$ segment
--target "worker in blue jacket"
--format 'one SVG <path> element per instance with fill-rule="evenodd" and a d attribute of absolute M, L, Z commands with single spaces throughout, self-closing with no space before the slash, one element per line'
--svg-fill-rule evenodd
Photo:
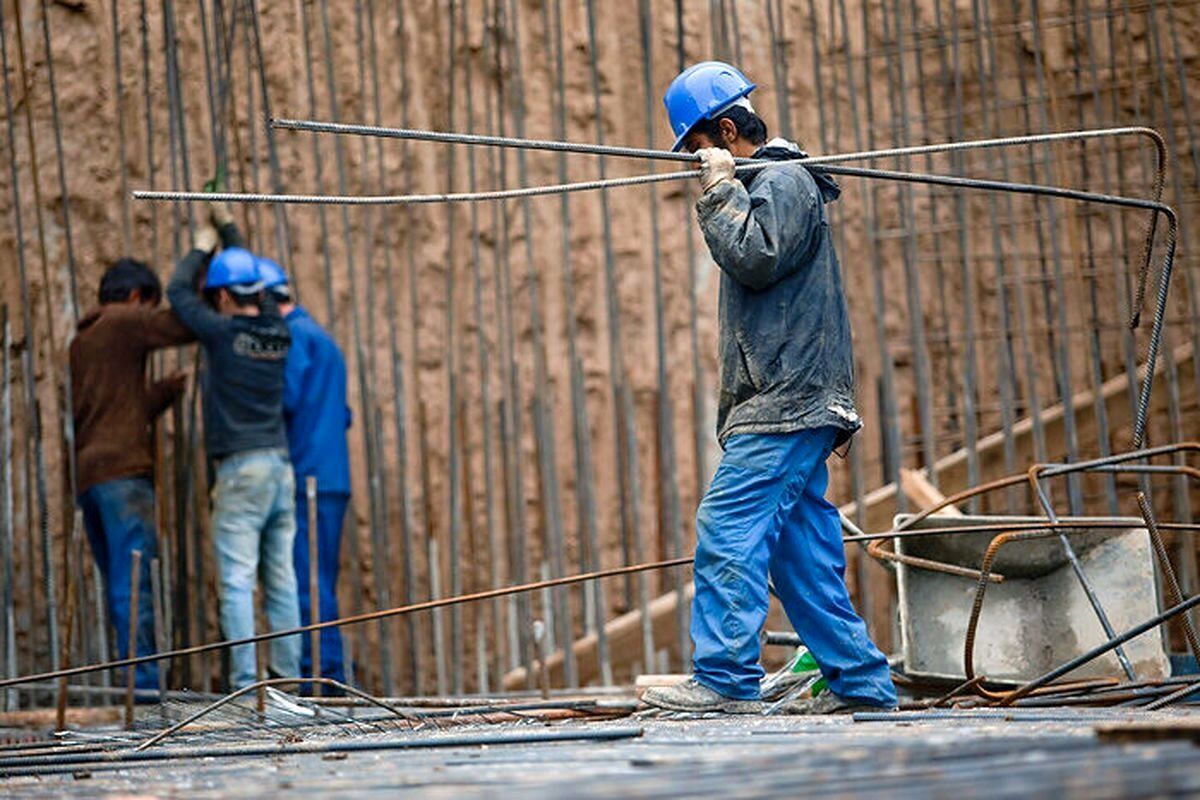
<path fill-rule="evenodd" d="M 664 98 L 678 151 L 685 149 L 700 156 L 702 194 L 696 205 L 699 225 L 720 272 L 718 438 L 725 452 L 698 510 L 692 615 L 693 676 L 681 684 L 648 690 L 642 698 L 651 705 L 679 711 L 753 713 L 760 709 L 759 633 L 768 615 L 768 574 L 789 619 L 820 668 L 831 690 L 793 706 L 796 713 L 830 713 L 855 707 L 894 709 L 897 699 L 886 658 L 870 640 L 865 625 L 852 606 L 844 580 L 845 556 L 838 510 L 825 497 L 828 481 L 826 459 L 862 425 L 854 406 L 854 369 L 849 315 L 825 205 L 838 197 L 839 186 L 828 176 L 795 163 L 780 163 L 756 170 L 735 171 L 735 156 L 785 162 L 804 156 L 795 143 L 772 139 L 747 98 L 755 87 L 737 68 L 718 62 L 703 62 L 687 69 L 672 82 Z"/>
<path fill-rule="evenodd" d="M 296 485 L 297 531 L 294 548 L 294 562 L 298 585 L 301 620 L 305 626 L 314 620 L 310 606 L 309 585 L 310 560 L 306 486 L 309 476 L 317 478 L 317 546 L 319 593 L 319 622 L 339 618 L 337 591 L 342 530 L 351 494 L 349 458 L 346 432 L 352 421 L 347 402 L 347 372 L 344 359 L 334 339 L 292 298 L 286 274 L 276 262 L 260 257 L 258 262 L 265 288 L 276 300 L 293 339 L 285 367 L 283 410 Z M 341 630 L 331 626 L 320 631 L 320 676 L 346 682 Z M 304 635 L 301 665 L 302 675 L 310 675 L 312 661 L 310 637 Z"/>

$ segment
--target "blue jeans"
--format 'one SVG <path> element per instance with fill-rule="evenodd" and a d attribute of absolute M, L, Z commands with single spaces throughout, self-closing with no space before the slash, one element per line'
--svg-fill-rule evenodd
<path fill-rule="evenodd" d="M 114 658 L 125 658 L 128 654 L 131 614 L 132 552 L 138 549 L 142 555 L 139 582 L 137 641 L 137 656 L 155 653 L 153 608 L 150 572 L 150 563 L 158 554 L 154 517 L 154 488 L 150 477 L 137 476 L 108 481 L 92 486 L 81 494 L 78 499 L 83 515 L 87 538 L 105 583 L 109 619 L 116 631 Z M 135 668 L 136 687 L 144 689 L 158 689 L 158 666 L 154 663 L 143 663 Z"/>
<path fill-rule="evenodd" d="M 319 493 L 317 497 L 317 536 L 319 607 L 318 621 L 336 620 L 339 616 L 336 587 L 339 569 L 342 528 L 350 496 L 342 493 Z M 309 588 L 309 553 L 307 499 L 302 492 L 296 495 L 297 519 L 297 532 L 294 548 L 294 563 L 299 592 L 299 607 L 302 624 L 307 625 L 312 621 Z M 321 676 L 345 682 L 342 639 L 339 628 L 332 627 L 320 630 L 320 656 Z M 310 635 L 304 635 L 300 670 L 304 676 L 310 675 L 312 659 Z"/>
<path fill-rule="evenodd" d="M 252 450 L 220 460 L 214 491 L 212 520 L 220 578 L 220 621 L 225 637 L 237 640 L 255 635 L 254 593 L 259 573 L 264 581 L 266 618 L 272 632 L 299 626 L 296 579 L 292 563 L 292 549 L 296 530 L 293 471 L 284 450 Z M 300 636 L 296 635 L 270 641 L 269 667 L 272 674 L 282 677 L 299 677 Z M 256 681 L 256 659 L 254 645 L 232 647 L 230 685 L 237 690 Z"/>
<path fill-rule="evenodd" d="M 814 657 L 833 692 L 843 699 L 874 706 L 895 706 L 897 699 L 886 659 L 870 640 L 865 625 L 853 608 L 844 581 L 845 562 L 839 513 L 824 497 L 829 479 L 825 465 L 837 433 L 832 427 L 783 434 L 741 434 L 729 438 L 722 461 L 698 509 L 691 634 L 694 646 L 693 667 L 697 681 L 724 695 L 740 699 L 757 699 L 761 677 L 759 633 L 768 613 L 768 572 L 791 624 Z"/>

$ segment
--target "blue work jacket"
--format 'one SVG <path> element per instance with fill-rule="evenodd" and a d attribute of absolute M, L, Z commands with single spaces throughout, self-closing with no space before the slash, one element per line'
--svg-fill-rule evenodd
<path fill-rule="evenodd" d="M 832 425 L 841 432 L 834 447 L 844 443 L 862 424 L 854 405 L 854 370 L 850 324 L 840 270 L 824 206 L 839 196 L 841 190 L 831 178 L 796 164 L 773 166 L 718 185 L 700 198 L 696 206 L 701 229 L 712 256 L 721 271 L 719 311 L 719 357 L 720 367 L 717 433 L 722 446 L 730 436 L 741 433 L 782 433 Z M 797 145 L 775 138 L 755 154 L 756 158 L 783 160 L 802 155 Z"/>
<path fill-rule="evenodd" d="M 291 460 L 296 478 L 297 492 L 304 493 L 306 477 L 316 476 L 319 493 L 351 493 L 349 458 L 346 434 L 352 419 L 346 400 L 347 372 L 343 357 L 333 338 L 302 308 L 297 306 L 284 318 L 292 336 L 286 363 L 283 407 Z"/>

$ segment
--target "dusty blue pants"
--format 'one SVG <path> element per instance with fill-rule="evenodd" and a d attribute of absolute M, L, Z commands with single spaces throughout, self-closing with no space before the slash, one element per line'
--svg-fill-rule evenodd
<path fill-rule="evenodd" d="M 870 640 L 864 623 L 852 607 L 844 581 L 844 554 L 838 510 L 823 497 L 829 480 L 825 464 L 837 433 L 832 427 L 785 434 L 741 434 L 729 439 L 720 465 L 698 509 L 691 635 L 694 647 L 693 670 L 698 681 L 728 697 L 757 699 L 763 670 L 759 663 L 759 634 L 768 614 L 768 572 L 789 620 L 818 663 L 834 694 L 866 705 L 895 706 L 896 696 L 886 659 Z"/>
<path fill-rule="evenodd" d="M 350 497 L 343 493 L 319 493 L 317 497 L 317 532 L 319 612 L 317 621 L 327 621 L 339 618 L 337 588 L 343 523 Z M 296 495 L 296 513 L 297 532 L 294 544 L 293 557 L 299 593 L 299 607 L 301 623 L 308 626 L 312 620 L 309 587 L 309 553 L 307 499 L 302 492 Z M 342 639 L 339 627 L 320 630 L 320 654 L 321 676 L 345 683 Z M 311 636 L 305 635 L 302 639 L 301 674 L 308 677 L 311 670 Z"/>
<path fill-rule="evenodd" d="M 266 618 L 271 631 L 298 627 L 300 622 L 292 545 L 296 531 L 294 479 L 286 450 L 253 450 L 231 456 L 218 463 L 212 518 L 220 582 L 220 620 L 223 633 L 229 639 L 249 638 L 255 634 L 254 594 L 258 578 L 262 577 Z M 301 636 L 295 635 L 269 641 L 269 672 L 280 677 L 297 677 L 300 673 Z M 256 658 L 254 645 L 246 644 L 230 649 L 230 685 L 236 690 L 256 681 Z"/>
<path fill-rule="evenodd" d="M 91 486 L 78 497 L 90 546 L 104 580 L 109 618 L 116 631 L 114 658 L 125 658 L 128 653 L 131 615 L 132 552 L 138 549 L 142 553 L 139 583 L 138 620 L 136 655 L 144 656 L 155 652 L 150 564 L 158 555 L 154 516 L 154 488 L 150 477 L 136 476 L 108 481 Z M 144 689 L 158 689 L 158 664 L 145 662 L 135 668 L 136 687 Z"/>

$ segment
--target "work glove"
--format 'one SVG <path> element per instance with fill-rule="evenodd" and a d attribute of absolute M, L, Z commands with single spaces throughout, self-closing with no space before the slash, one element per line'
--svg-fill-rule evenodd
<path fill-rule="evenodd" d="M 703 192 L 706 193 L 721 183 L 733 179 L 735 172 L 735 163 L 733 155 L 727 149 L 716 147 L 711 148 L 703 148 L 696 151 L 696 155 L 700 156 L 701 166 L 700 182 Z"/>
<path fill-rule="evenodd" d="M 219 230 L 225 226 L 234 222 L 233 214 L 227 201 L 209 201 L 209 217 L 215 227 Z M 214 193 L 224 191 L 226 187 L 224 169 L 219 166 L 215 175 L 204 184 L 203 191 L 207 193 Z"/>
<path fill-rule="evenodd" d="M 230 224 L 234 223 L 234 218 L 229 203 L 225 201 L 209 201 L 209 216 L 212 223 L 218 230 Z"/>
<path fill-rule="evenodd" d="M 216 250 L 220 241 L 219 233 L 212 223 L 206 223 L 198 227 L 193 237 L 193 248 L 206 253 L 211 253 Z"/>

